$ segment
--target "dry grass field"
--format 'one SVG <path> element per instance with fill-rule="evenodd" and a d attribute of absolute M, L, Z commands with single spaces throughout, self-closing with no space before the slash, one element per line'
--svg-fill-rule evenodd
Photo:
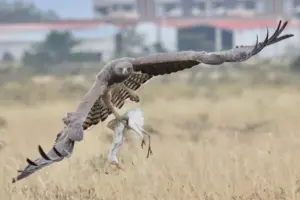
<path fill-rule="evenodd" d="M 7 127 L 1 130 L 0 138 L 4 143 L 0 151 L 0 199 L 41 200 L 94 200 L 98 199 L 149 200 L 199 199 L 208 200 L 267 200 L 300 199 L 300 111 L 300 92 L 298 84 L 292 85 L 255 85 L 233 84 L 215 85 L 210 87 L 181 85 L 175 82 L 168 85 L 158 84 L 154 81 L 140 89 L 141 97 L 144 101 L 140 104 L 128 103 L 121 112 L 137 106 L 144 112 L 146 123 L 157 131 L 152 135 L 153 155 L 146 160 L 146 149 L 140 149 L 140 142 L 129 135 L 119 151 L 119 158 L 125 170 L 119 171 L 106 164 L 106 157 L 109 150 L 113 133 L 102 123 L 85 132 L 84 140 L 76 144 L 72 157 L 45 168 L 12 185 L 11 178 L 17 174 L 17 170 L 26 167 L 26 157 L 34 159 L 39 156 L 37 147 L 39 143 L 46 151 L 51 148 L 57 133 L 62 127 L 61 119 L 65 112 L 74 110 L 79 100 L 59 100 L 51 102 L 40 102 L 33 105 L 25 105 L 17 103 L 3 104 L 0 108 L 0 115 L 7 120 Z M 111 173 L 105 175 L 105 169 Z"/>

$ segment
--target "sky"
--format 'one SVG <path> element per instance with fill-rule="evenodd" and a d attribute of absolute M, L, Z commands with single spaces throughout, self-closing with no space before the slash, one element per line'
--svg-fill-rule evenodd
<path fill-rule="evenodd" d="M 93 18 L 93 13 L 92 4 L 93 4 L 92 0 L 22 0 L 25 2 L 29 2 L 33 3 L 38 7 L 43 10 L 54 10 L 60 17 L 64 19 L 69 18 Z"/>

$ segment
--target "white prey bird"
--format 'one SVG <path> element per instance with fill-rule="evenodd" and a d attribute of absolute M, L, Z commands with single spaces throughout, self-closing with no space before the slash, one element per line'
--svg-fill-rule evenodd
<path fill-rule="evenodd" d="M 122 117 L 126 117 L 128 119 L 127 124 L 121 122 L 117 119 L 114 119 L 107 123 L 109 124 L 106 126 L 115 132 L 114 139 L 112 145 L 112 146 L 108 155 L 108 159 L 110 163 L 115 165 L 118 167 L 117 168 L 121 169 L 116 154 L 123 142 L 123 138 L 125 133 L 131 129 L 132 130 L 133 130 L 142 141 L 142 148 L 145 143 L 144 136 L 147 135 L 149 141 L 147 157 L 152 153 L 150 141 L 150 134 L 145 131 L 143 127 L 144 125 L 144 119 L 143 114 L 139 108 L 135 108 L 126 112 Z"/>

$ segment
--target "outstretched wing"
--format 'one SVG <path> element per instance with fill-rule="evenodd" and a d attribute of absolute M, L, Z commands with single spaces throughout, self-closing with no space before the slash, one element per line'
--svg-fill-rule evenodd
<path fill-rule="evenodd" d="M 135 73 L 123 82 L 127 87 L 135 91 L 136 90 L 154 76 L 168 74 L 187 69 L 202 63 L 213 65 L 218 65 L 227 62 L 239 62 L 247 60 L 258 53 L 267 46 L 294 36 L 289 34 L 278 37 L 289 23 L 280 21 L 276 30 L 273 35 L 269 39 L 269 34 L 267 29 L 267 36 L 263 42 L 258 42 L 258 37 L 256 44 L 251 46 L 238 46 L 233 49 L 225 51 L 206 53 L 208 52 L 202 52 L 186 51 L 174 53 L 160 53 L 138 58 L 133 61 L 133 66 L 136 73 Z M 84 130 L 93 125 L 97 124 L 101 121 L 105 121 L 111 112 L 105 105 L 100 98 L 95 103 L 83 125 Z M 122 108 L 125 102 L 130 96 L 127 91 L 121 88 L 115 88 L 112 92 L 112 103 L 118 108 Z"/>
<path fill-rule="evenodd" d="M 92 126 L 93 125 L 97 125 L 101 120 L 101 122 L 105 121 L 112 112 L 108 109 L 101 98 L 99 98 L 94 104 L 89 113 L 86 119 L 83 124 L 83 129 L 85 130 Z M 135 91 L 136 90 L 140 88 L 142 84 L 146 83 L 147 81 L 153 77 L 153 76 L 146 74 L 138 73 L 134 73 L 127 79 L 123 82 L 127 87 Z M 112 101 L 113 105 L 120 109 L 122 108 L 125 103 L 125 99 L 126 100 L 131 97 L 130 96 L 127 91 L 120 87 L 116 86 L 112 91 L 112 98 L 111 103 Z"/>
<path fill-rule="evenodd" d="M 56 138 L 55 143 L 51 150 L 47 153 L 44 152 L 41 146 L 38 147 L 39 152 L 41 156 L 41 158 L 39 158 L 33 161 L 31 159 L 27 158 L 26 160 L 28 164 L 25 168 L 24 170 L 19 170 L 17 171 L 21 173 L 16 177 L 12 179 L 13 184 L 14 183 L 18 181 L 27 177 L 37 171 L 43 168 L 56 162 L 62 161 L 65 157 L 70 157 L 73 151 L 74 147 L 74 141 L 70 140 L 66 132 L 64 131 L 63 131 L 58 134 Z"/>
<path fill-rule="evenodd" d="M 186 51 L 174 53 L 160 53 L 148 56 L 136 58 L 133 64 L 135 72 L 139 72 L 154 76 L 168 74 L 190 68 L 197 65 L 201 63 L 212 65 L 219 65 L 225 62 L 241 62 L 247 60 L 261 51 L 267 46 L 268 46 L 289 38 L 293 36 L 292 34 L 283 35 L 279 37 L 279 36 L 285 28 L 289 22 L 284 22 L 280 21 L 276 30 L 273 35 L 269 38 L 268 28 L 267 31 L 267 36 L 263 42 L 258 42 L 258 37 L 256 44 L 251 46 L 241 46 L 230 50 L 217 52 L 204 52 Z"/>
<path fill-rule="evenodd" d="M 139 89 L 142 85 L 152 78 L 154 76 L 150 75 L 141 73 L 133 73 L 130 77 L 123 82 L 127 87 L 135 91 L 135 90 Z"/>

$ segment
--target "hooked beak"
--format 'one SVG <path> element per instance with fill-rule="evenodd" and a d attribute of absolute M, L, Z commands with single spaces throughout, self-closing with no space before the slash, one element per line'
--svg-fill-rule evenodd
<path fill-rule="evenodd" d="M 130 74 L 131 70 L 128 68 L 123 68 L 122 71 L 122 73 L 126 75 Z"/>
<path fill-rule="evenodd" d="M 123 68 L 122 72 L 123 74 L 127 74 L 128 72 L 127 68 Z"/>

